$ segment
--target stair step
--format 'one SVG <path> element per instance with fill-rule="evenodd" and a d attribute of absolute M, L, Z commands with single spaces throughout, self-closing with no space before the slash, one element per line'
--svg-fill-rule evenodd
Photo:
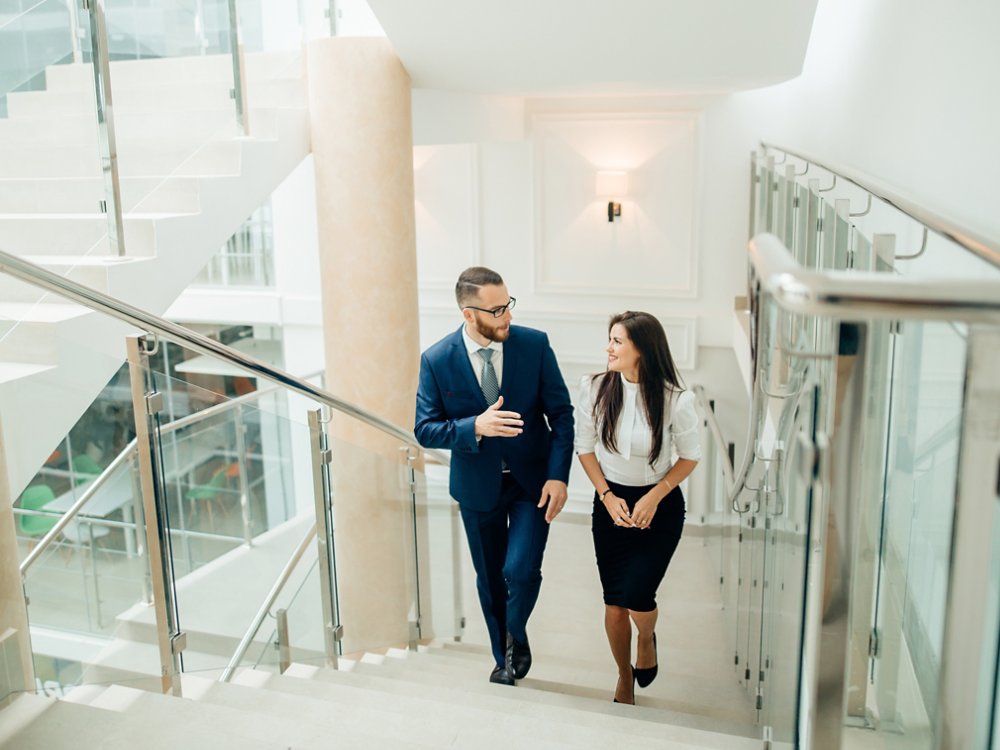
<path fill-rule="evenodd" d="M 209 726 L 238 738 L 243 737 L 303 750 L 328 748 L 333 744 L 346 747 L 371 748 L 419 748 L 419 744 L 380 737 L 376 728 L 364 728 L 362 732 L 343 726 L 333 728 L 307 720 L 303 721 L 293 713 L 275 711 L 269 694 L 263 691 L 252 691 L 254 695 L 242 696 L 245 703 L 243 707 L 220 701 L 202 700 L 203 696 L 211 690 L 222 693 L 231 692 L 240 688 L 195 676 L 185 676 L 182 680 L 183 699 L 138 691 L 129 710 L 140 712 L 147 716 L 159 716 L 173 719 L 193 732 L 198 732 L 202 726 Z"/>
<path fill-rule="evenodd" d="M 56 369 L 54 365 L 38 363 L 4 361 L 0 363 L 0 384 L 4 384 L 14 382 L 20 380 L 29 380 L 36 375 Z M 3 327 L 0 323 L 0 338 L 2 338 Z"/>
<path fill-rule="evenodd" d="M 718 688 L 696 688 L 682 681 L 672 681 L 668 672 L 658 676 L 657 682 L 647 690 L 637 689 L 637 700 L 639 704 L 669 709 L 681 713 L 701 716 L 736 723 L 753 724 L 754 715 L 749 698 L 735 682 L 728 701 L 719 698 Z M 544 667 L 535 664 L 528 678 L 519 681 L 519 685 L 542 691 L 556 692 L 610 699 L 617 678 L 587 669 L 564 669 L 550 666 Z M 444 666 L 431 657 L 422 660 L 419 656 L 404 664 L 387 662 L 381 665 L 358 664 L 353 671 L 358 674 L 383 675 L 424 685 L 446 686 L 468 681 L 469 667 Z M 492 666 L 487 661 L 473 670 L 473 682 L 485 681 Z"/>
<path fill-rule="evenodd" d="M 338 704 L 349 701 L 355 706 L 390 707 L 399 714 L 442 717 L 461 727 L 470 727 L 474 731 L 492 726 L 499 716 L 517 718 L 503 730 L 513 746 L 528 745 L 526 738 L 583 747 L 604 747 L 612 735 L 627 734 L 629 747 L 664 747 L 663 742 L 692 743 L 700 747 L 719 747 L 719 733 L 665 723 L 666 718 L 675 718 L 655 709 L 617 705 L 607 700 L 599 701 L 573 696 L 556 697 L 536 690 L 491 685 L 479 674 L 475 683 L 456 681 L 446 687 L 429 688 L 390 678 L 378 680 L 350 672 L 320 669 L 312 680 L 271 674 L 259 687 L 266 690 Z M 726 748 L 759 747 L 759 739 L 755 745 L 741 744 L 745 738 L 725 736 Z"/>
<path fill-rule="evenodd" d="M 235 105 L 230 95 L 231 83 L 198 82 L 172 83 L 153 86 L 117 87 L 112 80 L 113 99 L 115 115 L 136 113 L 166 111 L 204 110 L 208 109 L 235 112 Z M 37 91 L 13 92 L 7 95 L 8 117 L 15 119 L 26 117 L 78 116 L 94 117 L 96 104 L 92 87 Z M 280 107 L 284 108 L 305 106 L 308 97 L 301 79 L 289 78 L 251 81 L 247 85 L 247 100 L 255 107 Z"/>
<path fill-rule="evenodd" d="M 372 733 L 392 742 L 440 747 L 449 747 L 457 743 L 461 735 L 461 726 L 450 716 L 446 717 L 440 712 L 422 715 L 419 720 L 407 721 L 393 705 L 387 702 L 370 701 L 366 695 L 358 694 L 344 697 L 341 701 L 327 701 L 304 692 L 295 694 L 246 686 L 238 683 L 223 684 L 215 683 L 199 694 L 198 700 L 248 711 L 258 710 L 265 704 L 269 712 L 324 729 L 332 740 L 340 730 L 360 734 Z"/>
<path fill-rule="evenodd" d="M 176 144 L 171 142 L 159 148 L 120 149 L 118 163 L 120 178 L 132 177 L 204 174 L 235 174 L 239 172 L 241 145 L 240 140 L 215 140 L 206 143 Z M 95 143 L 94 147 L 81 145 L 59 146 L 0 146 L 0 178 L 15 179 L 38 178 L 93 178 L 102 176 L 101 158 Z"/>
<path fill-rule="evenodd" d="M 22 177 L 18 178 L 0 178 L 0 206 L 5 212 L 26 214 L 41 213 L 91 213 L 99 209 L 100 202 L 106 199 L 104 177 L 50 178 Z M 120 181 L 123 212 L 128 213 L 138 209 L 148 213 L 194 213 L 200 210 L 200 184 L 196 177 L 124 177 Z"/>
<path fill-rule="evenodd" d="M 35 214 L 0 214 L 0 247 L 15 254 L 36 256 L 49 255 L 61 256 L 90 254 L 108 256 L 108 218 L 102 214 Z M 123 218 L 124 236 L 129 258 L 155 255 L 157 225 L 183 215 L 179 214 L 143 214 L 133 213 Z"/>
<path fill-rule="evenodd" d="M 127 748 L 140 746 L 148 750 L 175 750 L 181 747 L 187 750 L 284 750 L 289 746 L 282 742 L 266 742 L 250 737 L 236 737 L 205 722 L 194 731 L 168 714 L 135 710 L 118 712 L 30 695 L 20 696 L 15 705 L 27 702 L 22 710 L 35 710 L 38 702 L 44 702 L 44 708 L 30 723 L 6 729 L 8 708 L 0 713 L 0 745 L 3 750 L 45 750 L 64 747 L 85 748 Z"/>
<path fill-rule="evenodd" d="M 15 748 L 12 738 L 20 734 L 34 723 L 38 721 L 45 721 L 44 714 L 57 703 L 55 699 L 29 693 L 25 693 L 15 698 L 12 703 L 0 711 L 0 748 Z"/>
<path fill-rule="evenodd" d="M 117 87 L 153 86 L 194 79 L 224 83 L 232 87 L 233 76 L 232 57 L 227 54 L 163 57 L 140 60 L 112 61 L 110 67 L 112 83 Z M 258 80 L 302 74 L 302 56 L 298 50 L 287 51 L 249 53 L 244 56 L 245 67 L 248 77 L 253 80 Z M 71 89 L 93 85 L 93 67 L 88 64 L 63 64 L 46 67 L 46 84 L 49 89 Z"/>

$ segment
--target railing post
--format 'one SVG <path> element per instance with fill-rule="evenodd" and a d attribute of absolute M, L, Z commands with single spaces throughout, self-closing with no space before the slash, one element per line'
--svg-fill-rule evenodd
<path fill-rule="evenodd" d="M 997 419 L 997 405 L 1000 401 L 1000 382 L 996 375 L 1000 362 L 1000 331 L 996 326 L 976 325 L 969 327 L 966 348 L 966 365 L 956 495 L 952 528 L 952 546 L 941 648 L 941 671 L 936 710 L 937 728 L 934 748 L 989 748 L 996 730 L 991 726 L 1000 720 L 994 713 L 997 698 L 998 658 L 998 606 L 996 590 L 1000 541 L 1000 423 Z"/>
<path fill-rule="evenodd" d="M 417 508 L 416 487 L 416 470 L 415 463 L 417 456 L 412 446 L 402 446 L 401 450 L 406 453 L 406 468 L 410 499 L 410 510 L 413 552 L 412 560 L 414 572 L 414 599 L 412 611 L 414 619 L 409 621 L 409 641 L 408 646 L 411 651 L 416 651 L 418 642 L 422 636 L 421 591 L 419 542 Z"/>
<path fill-rule="evenodd" d="M 89 11 L 92 58 L 94 74 L 98 135 L 101 163 L 105 186 L 105 201 L 101 207 L 108 217 L 109 252 L 113 255 L 122 256 L 126 255 L 121 199 L 110 70 L 110 66 L 104 0 L 83 0 L 84 6 Z"/>
<path fill-rule="evenodd" d="M 233 71 L 234 86 L 231 93 L 235 103 L 237 119 L 244 136 L 250 136 L 250 126 L 247 99 L 245 57 L 241 37 L 237 7 L 237 0 L 228 0 L 228 4 L 230 28 L 230 43 Z"/>
<path fill-rule="evenodd" d="M 162 395 L 156 391 L 148 359 L 158 345 L 153 337 L 133 335 L 126 338 L 130 374 L 140 478 L 142 488 L 145 534 L 151 578 L 152 598 L 155 615 L 161 671 L 161 688 L 164 693 L 181 694 L 180 671 L 180 654 L 183 649 L 185 639 L 179 628 L 167 510 L 160 441 L 158 413 L 162 405 Z"/>
<path fill-rule="evenodd" d="M 284 674 L 291 664 L 288 625 L 287 610 L 283 608 L 276 611 L 276 647 L 278 651 L 279 674 Z"/>
<path fill-rule="evenodd" d="M 325 653 L 328 667 L 337 669 L 339 645 L 343 635 L 343 628 L 339 621 L 339 605 L 336 583 L 336 571 L 331 486 L 329 471 L 332 456 L 325 427 L 329 419 L 324 417 L 323 409 L 308 411 L 313 474 L 314 502 L 316 517 L 317 551 L 320 581 Z"/>

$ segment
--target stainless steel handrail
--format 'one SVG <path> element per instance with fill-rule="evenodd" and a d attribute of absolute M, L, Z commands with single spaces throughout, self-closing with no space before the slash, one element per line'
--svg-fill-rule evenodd
<path fill-rule="evenodd" d="M 223 360 L 244 369 L 255 376 L 280 385 L 373 427 L 448 464 L 450 459 L 442 452 L 423 448 L 411 433 L 363 409 L 270 364 L 244 354 L 226 345 L 115 298 L 70 280 L 6 252 L 0 251 L 0 271 L 33 285 L 51 291 L 79 304 L 122 321 L 174 343 L 205 355 Z"/>
<path fill-rule="evenodd" d="M 763 141 L 761 147 L 778 151 L 819 167 L 846 180 L 917 221 L 936 233 L 952 241 L 994 265 L 1000 266 L 1000 244 L 992 241 L 954 223 L 921 205 L 914 199 L 880 185 L 876 180 L 858 171 L 839 165 L 814 158 L 804 153 Z"/>
<path fill-rule="evenodd" d="M 695 384 L 691 389 L 694 394 L 703 414 L 719 453 L 723 458 L 723 471 L 726 484 L 726 493 L 730 493 L 735 484 L 734 473 L 734 468 L 729 455 L 728 446 L 724 439 L 714 411 L 710 405 L 703 386 Z"/>
<path fill-rule="evenodd" d="M 271 386 L 239 396 L 175 420 L 160 426 L 160 434 L 167 434 L 184 428 L 208 418 L 222 414 L 239 405 L 245 404 L 256 400 L 260 397 L 280 390 L 280 386 L 276 385 Z M 305 380 L 323 375 L 323 371 L 316 371 L 300 376 Z"/>
<path fill-rule="evenodd" d="M 800 266 L 778 237 L 772 234 L 759 234 L 749 244 L 750 261 L 761 284 L 782 308 L 793 313 L 825 316 L 848 320 L 875 318 L 907 319 L 911 318 L 961 320 L 973 322 L 1000 322 L 1000 277 L 993 281 L 969 278 L 943 279 L 921 279 L 868 271 L 811 271 Z"/>
<path fill-rule="evenodd" d="M 219 678 L 219 682 L 228 682 L 244 657 L 260 627 L 279 594 L 287 582 L 302 556 L 316 535 L 317 529 L 315 522 L 296 548 L 294 552 L 287 562 L 255 615 L 229 663 Z"/>
<path fill-rule="evenodd" d="M 844 320 L 861 320 L 873 318 L 962 320 L 1000 324 L 1000 280 L 988 281 L 969 279 L 922 280 L 881 273 L 854 271 L 814 271 L 803 268 L 776 235 L 765 233 L 756 236 L 749 242 L 749 259 L 762 293 L 768 293 L 780 307 L 795 313 L 823 316 Z M 751 404 L 750 433 L 746 451 L 729 498 L 734 508 L 754 461 L 756 434 L 765 396 L 760 389 L 754 388 Z M 761 368 L 760 347 L 765 343 L 759 340 L 756 367 Z M 753 382 L 761 380 L 759 372 Z"/>
<path fill-rule="evenodd" d="M 28 570 L 39 558 L 51 542 L 61 534 L 63 530 L 74 518 L 83 506 L 89 502 L 107 481 L 133 454 L 137 440 L 133 439 L 109 464 L 86 490 L 62 516 L 60 520 L 46 533 L 34 548 L 21 563 L 19 568 L 22 579 Z"/>

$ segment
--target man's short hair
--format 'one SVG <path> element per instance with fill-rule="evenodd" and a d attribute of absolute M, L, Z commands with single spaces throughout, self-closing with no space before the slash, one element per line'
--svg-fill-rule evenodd
<path fill-rule="evenodd" d="M 494 271 L 485 267 L 478 266 L 468 268 L 461 273 L 455 287 L 456 300 L 460 308 L 468 305 L 478 294 L 480 287 L 487 285 L 500 285 L 504 283 L 502 277 Z"/>

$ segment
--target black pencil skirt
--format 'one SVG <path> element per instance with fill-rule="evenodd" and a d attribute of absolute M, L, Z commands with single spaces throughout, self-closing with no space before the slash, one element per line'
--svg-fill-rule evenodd
<path fill-rule="evenodd" d="M 679 487 L 675 487 L 660 503 L 649 527 L 645 529 L 616 526 L 596 492 L 592 521 L 592 528 L 597 564 L 602 585 L 605 604 L 623 607 L 634 611 L 647 612 L 656 609 L 655 594 L 680 540 L 685 518 L 684 497 Z M 631 512 L 637 502 L 651 487 L 628 486 L 608 482 L 613 493 L 625 500 Z"/>

